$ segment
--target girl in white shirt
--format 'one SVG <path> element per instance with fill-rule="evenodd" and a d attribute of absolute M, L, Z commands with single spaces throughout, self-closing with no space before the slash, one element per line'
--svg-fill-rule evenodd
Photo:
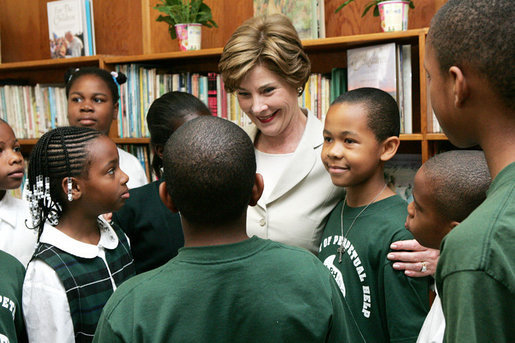
<path fill-rule="evenodd" d="M 119 85 L 125 83 L 127 79 L 123 73 L 108 72 L 106 70 L 94 67 L 83 67 L 69 70 L 65 76 L 66 89 L 66 93 L 68 101 L 68 121 L 71 126 L 87 127 L 95 129 L 100 131 L 108 136 L 111 127 L 112 121 L 116 119 L 119 107 Z M 121 149 L 118 149 L 120 167 L 129 177 L 128 187 L 132 189 L 147 184 L 148 180 L 145 172 L 139 160 L 131 154 Z"/>
<path fill-rule="evenodd" d="M 24 174 L 24 161 L 21 151 L 21 147 L 12 129 L 7 123 L 0 118 L 0 249 L 14 256 L 26 267 L 34 251 L 36 240 L 36 236 L 35 231 L 30 230 L 26 227 L 25 223 L 29 216 L 28 204 L 24 201 L 13 197 L 6 190 L 19 188 L 22 182 Z"/>

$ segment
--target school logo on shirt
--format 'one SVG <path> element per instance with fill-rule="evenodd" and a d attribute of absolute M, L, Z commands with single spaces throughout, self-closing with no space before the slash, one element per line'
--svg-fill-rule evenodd
<path fill-rule="evenodd" d="M 0 343 L 10 343 L 9 338 L 4 335 L 0 334 Z"/>
<path fill-rule="evenodd" d="M 371 302 L 370 286 L 366 282 L 366 274 L 360 258 L 357 252 L 351 242 L 342 236 L 336 235 L 324 238 L 320 246 L 319 252 L 325 249 L 329 246 L 331 251 L 337 251 L 338 247 L 342 246 L 342 240 L 345 252 L 342 256 L 342 264 L 347 262 L 344 260 L 350 260 L 361 283 L 363 304 L 362 305 L 362 315 L 366 318 L 370 318 Z M 336 254 L 328 256 L 323 262 L 326 267 L 330 270 L 338 285 L 343 295 L 346 296 L 346 291 L 343 274 L 340 269 L 338 261 L 339 256 L 337 252 Z"/>
<path fill-rule="evenodd" d="M 344 284 L 342 272 L 334 265 L 334 261 L 336 257 L 336 255 L 331 255 L 324 260 L 323 264 L 328 268 L 335 279 L 344 297 L 346 296 L 345 288 L 345 284 Z"/>
<path fill-rule="evenodd" d="M 0 306 L 10 311 L 12 315 L 13 320 L 14 320 L 16 309 L 15 303 L 7 297 L 5 296 L 1 296 L 0 294 Z"/>

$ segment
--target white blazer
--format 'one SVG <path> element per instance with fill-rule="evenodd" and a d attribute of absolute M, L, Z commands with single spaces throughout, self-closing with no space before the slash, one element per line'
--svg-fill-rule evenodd
<path fill-rule="evenodd" d="M 330 176 L 323 165 L 321 159 L 321 153 L 323 142 L 323 124 L 310 113 L 308 113 L 306 126 L 305 130 L 293 157 L 279 178 L 277 183 L 267 199 L 260 199 L 255 207 L 249 206 L 247 213 L 247 233 L 250 237 L 255 236 L 299 247 L 303 247 L 316 254 L 318 250 L 323 230 L 329 213 L 343 197 L 345 189 L 333 185 Z M 244 128 L 254 143 L 258 130 L 255 125 Z"/>

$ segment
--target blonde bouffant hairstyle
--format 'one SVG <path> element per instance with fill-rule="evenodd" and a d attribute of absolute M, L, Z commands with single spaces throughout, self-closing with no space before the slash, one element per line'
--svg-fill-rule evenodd
<path fill-rule="evenodd" d="M 293 87 L 298 90 L 300 96 L 309 77 L 311 70 L 311 63 L 303 48 L 302 44 L 297 32 L 289 19 L 280 13 L 267 16 L 260 16 L 249 19 L 237 28 L 225 46 L 219 63 L 219 67 L 223 80 L 225 88 L 228 92 L 234 92 L 251 69 L 258 65 L 262 65 L 282 78 Z"/>

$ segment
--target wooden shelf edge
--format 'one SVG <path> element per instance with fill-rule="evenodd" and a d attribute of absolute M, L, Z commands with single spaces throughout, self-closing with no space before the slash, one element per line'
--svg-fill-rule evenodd
<path fill-rule="evenodd" d="M 149 62 L 157 60 L 177 59 L 192 58 L 218 57 L 222 54 L 223 48 L 213 48 L 209 49 L 205 49 L 189 51 L 179 51 L 160 53 L 146 54 L 126 56 L 106 56 L 103 61 L 107 64 L 132 63 L 145 62 Z"/>
<path fill-rule="evenodd" d="M 402 38 L 410 38 L 417 39 L 422 34 L 427 34 L 429 28 L 424 28 L 420 29 L 415 29 L 403 31 L 389 32 L 385 32 L 344 36 L 306 40 L 302 41 L 304 47 L 308 50 L 320 48 L 329 48 L 341 45 L 356 44 L 372 42 L 392 40 Z"/>
<path fill-rule="evenodd" d="M 84 56 L 71 58 L 59 59 L 52 59 L 38 60 L 19 62 L 0 63 L 0 71 L 5 70 L 18 70 L 43 69 L 60 68 L 64 66 L 71 66 L 89 64 L 99 63 L 104 58 L 103 55 L 96 55 L 94 56 Z"/>
<path fill-rule="evenodd" d="M 146 137 L 142 138 L 110 138 L 117 144 L 149 144 L 150 142 L 150 138 L 144 138 Z"/>
<path fill-rule="evenodd" d="M 400 137 L 399 137 L 401 141 L 422 141 L 423 139 L 423 134 L 417 133 L 413 134 L 400 134 Z"/>
<path fill-rule="evenodd" d="M 443 133 L 426 133 L 425 138 L 427 140 L 448 140 L 447 136 Z"/>

